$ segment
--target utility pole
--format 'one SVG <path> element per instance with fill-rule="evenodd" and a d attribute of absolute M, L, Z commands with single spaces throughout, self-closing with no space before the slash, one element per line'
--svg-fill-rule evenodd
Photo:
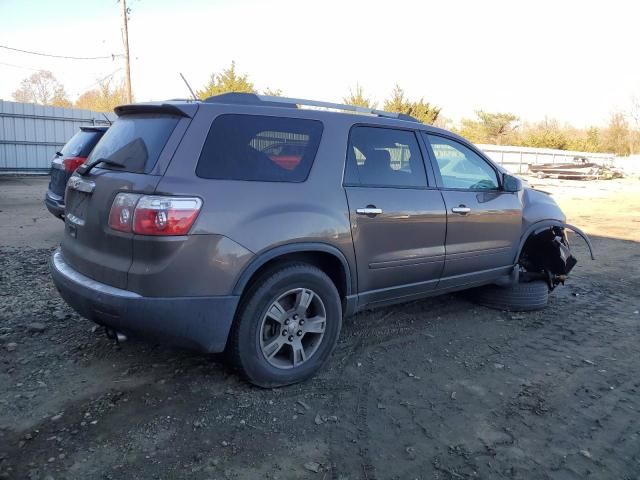
<path fill-rule="evenodd" d="M 122 7 L 123 25 L 122 32 L 124 48 L 125 68 L 125 82 L 127 97 L 127 102 L 132 104 L 132 90 L 131 86 L 130 65 L 129 47 L 128 30 L 128 10 L 126 4 L 126 0 L 120 0 Z"/>

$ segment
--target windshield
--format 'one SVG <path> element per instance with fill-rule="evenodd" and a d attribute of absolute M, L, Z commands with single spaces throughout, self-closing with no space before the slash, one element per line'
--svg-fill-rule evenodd
<path fill-rule="evenodd" d="M 88 159 L 88 163 L 101 159 L 111 160 L 125 166 L 124 168 L 110 166 L 106 164 L 99 165 L 100 168 L 112 168 L 131 172 L 148 173 L 155 165 L 170 135 L 179 121 L 179 117 L 164 115 L 134 114 L 120 117 L 116 120 L 91 153 Z"/>
<path fill-rule="evenodd" d="M 60 153 L 66 157 L 87 157 L 102 135 L 102 132 L 94 131 L 86 131 L 80 130 L 66 143 Z"/>

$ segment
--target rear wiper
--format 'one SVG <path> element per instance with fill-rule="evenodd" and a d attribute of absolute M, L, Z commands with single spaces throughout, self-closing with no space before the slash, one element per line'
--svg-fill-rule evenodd
<path fill-rule="evenodd" d="M 117 161 L 104 158 L 101 158 L 94 161 L 89 164 L 83 164 L 75 171 L 79 174 L 83 176 L 87 174 L 96 166 L 101 163 L 111 166 L 115 167 L 122 168 L 126 167 L 126 165 L 122 163 Z"/>

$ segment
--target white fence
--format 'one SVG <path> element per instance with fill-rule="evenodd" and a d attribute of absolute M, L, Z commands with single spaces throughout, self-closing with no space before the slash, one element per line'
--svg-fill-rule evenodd
<path fill-rule="evenodd" d="M 0 100 L 0 173 L 43 173 L 49 170 L 52 156 L 77 132 L 79 127 L 84 125 L 109 124 L 103 113 L 79 109 L 44 106 L 33 104 L 12 102 Z M 110 113 L 106 115 L 110 120 L 115 119 L 115 115 Z"/>

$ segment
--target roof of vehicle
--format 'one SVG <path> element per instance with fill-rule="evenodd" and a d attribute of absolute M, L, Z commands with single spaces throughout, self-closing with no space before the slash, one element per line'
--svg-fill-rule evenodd
<path fill-rule="evenodd" d="M 209 97 L 205 100 L 185 99 L 173 99 L 165 101 L 141 103 L 117 106 L 114 110 L 117 115 L 136 113 L 165 113 L 190 117 L 194 114 L 199 106 L 209 106 L 229 105 L 241 107 L 256 107 L 261 110 L 266 108 L 280 110 L 285 114 L 287 110 L 296 109 L 300 111 L 312 113 L 319 116 L 344 116 L 376 119 L 374 123 L 400 127 L 418 129 L 433 133 L 438 133 L 453 137 L 469 143 L 466 139 L 450 131 L 422 123 L 415 118 L 405 114 L 343 104 L 295 98 L 260 95 L 249 93 L 231 92 Z"/>

